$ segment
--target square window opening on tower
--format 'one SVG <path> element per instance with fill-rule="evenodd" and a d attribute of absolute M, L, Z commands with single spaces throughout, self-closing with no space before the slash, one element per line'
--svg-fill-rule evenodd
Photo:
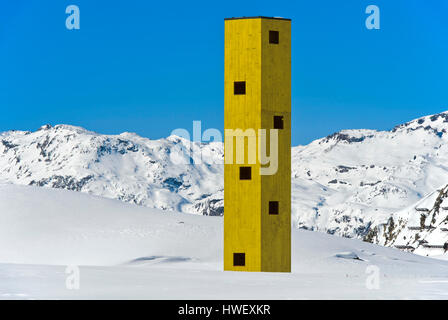
<path fill-rule="evenodd" d="M 246 93 L 246 82 L 244 81 L 235 81 L 234 84 L 234 95 L 245 95 Z"/>
<path fill-rule="evenodd" d="M 245 266 L 245 253 L 234 253 L 233 256 L 233 265 L 236 266 Z"/>
<path fill-rule="evenodd" d="M 251 180 L 251 167 L 240 167 L 240 173 L 239 171 L 240 179 L 241 180 Z"/>
<path fill-rule="evenodd" d="M 274 129 L 282 129 L 284 128 L 283 123 L 283 116 L 274 116 Z"/>
<path fill-rule="evenodd" d="M 275 31 L 271 30 L 269 32 L 269 43 L 272 44 L 279 44 L 279 31 Z"/>
<path fill-rule="evenodd" d="M 269 214 L 272 215 L 278 215 L 279 213 L 279 202 L 277 201 L 269 201 Z"/>

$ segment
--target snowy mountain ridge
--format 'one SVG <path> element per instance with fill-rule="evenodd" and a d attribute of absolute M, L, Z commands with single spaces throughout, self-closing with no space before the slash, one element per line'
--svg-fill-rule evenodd
<path fill-rule="evenodd" d="M 157 140 L 151 140 L 128 132 L 117 135 L 103 135 L 70 125 L 47 125 L 34 132 L 24 131 L 8 131 L 0 134 L 0 182 L 58 188 L 77 191 L 160 209 L 180 211 L 204 215 L 223 215 L 223 168 L 222 164 L 223 148 L 221 143 L 194 143 L 195 148 L 201 149 L 203 163 L 179 165 L 172 162 L 172 157 L 191 163 L 190 155 L 184 151 L 190 147 L 190 142 L 175 136 Z M 341 131 L 314 141 L 307 145 L 292 147 L 292 212 L 294 225 L 299 228 L 321 231 L 344 236 L 373 239 L 368 235 L 377 226 L 386 224 L 392 215 L 416 202 L 448 182 L 447 134 L 448 126 L 448 111 L 413 120 L 395 127 L 389 131 L 381 131 L 362 129 Z"/>
<path fill-rule="evenodd" d="M 436 114 L 413 120 L 395 127 L 389 131 L 361 130 L 344 130 L 313 142 L 306 146 L 293 148 L 293 186 L 303 192 L 293 193 L 294 202 L 293 211 L 298 226 L 342 235 L 365 238 L 375 226 L 386 223 L 392 214 L 418 201 L 427 194 L 432 192 L 441 185 L 448 182 L 447 134 L 448 120 L 448 112 Z"/>
<path fill-rule="evenodd" d="M 66 125 L 57 125 L 53 127 L 47 125 L 34 132 L 15 131 L 3 132 L 0 136 L 0 181 L 26 185 L 44 186 L 84 192 L 155 208 L 174 210 L 213 215 L 221 214 L 219 206 L 215 211 L 213 195 L 219 194 L 220 177 L 222 168 L 207 164 L 222 158 L 222 144 L 212 143 L 202 146 L 203 164 L 177 166 L 169 159 L 175 151 L 178 157 L 187 159 L 189 155 L 183 151 L 182 147 L 187 147 L 186 140 L 173 136 L 159 140 L 150 140 L 128 132 L 117 135 L 101 135 L 78 127 Z"/>

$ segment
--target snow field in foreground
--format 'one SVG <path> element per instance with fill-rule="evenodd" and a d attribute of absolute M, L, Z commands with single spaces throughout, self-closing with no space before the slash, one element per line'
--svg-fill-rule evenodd
<path fill-rule="evenodd" d="M 321 233 L 292 229 L 292 274 L 222 272 L 222 218 L 191 215 L 146 208 L 76 192 L 43 188 L 0 184 L 0 299 L 80 298 L 127 299 L 301 299 L 432 298 L 444 299 L 448 297 L 448 262 L 423 257 L 353 239 L 348 239 Z M 80 290 L 67 290 L 66 266 L 79 266 Z"/>

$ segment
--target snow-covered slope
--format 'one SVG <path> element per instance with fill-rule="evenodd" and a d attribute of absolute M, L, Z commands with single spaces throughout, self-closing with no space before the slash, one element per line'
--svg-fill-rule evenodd
<path fill-rule="evenodd" d="M 220 243 L 220 226 L 210 217 L 204 217 L 154 209 L 124 203 L 120 201 L 93 196 L 77 192 L 25 186 L 5 185 L 0 184 L 0 262 L 7 263 L 78 265 L 112 265 L 126 263 L 135 259 L 151 256 L 188 257 L 195 259 L 213 260 L 219 255 L 209 249 L 208 242 Z"/>
<path fill-rule="evenodd" d="M 422 255 L 433 256 L 446 259 L 446 254 L 448 250 L 448 185 L 444 185 L 422 199 L 415 204 L 405 209 L 393 214 L 385 224 L 379 225 L 371 230 L 368 236 L 368 240 L 386 246 L 393 246 L 400 249 Z"/>
<path fill-rule="evenodd" d="M 361 130 L 345 130 L 315 141 L 307 145 L 292 148 L 292 212 L 295 227 L 332 233 L 344 236 L 364 238 L 376 225 L 386 223 L 392 214 L 418 201 L 441 185 L 448 182 L 448 111 L 440 114 L 420 118 L 398 126 L 389 131 Z M 78 127 L 59 125 L 54 127 L 46 126 L 35 132 L 10 131 L 0 134 L 0 181 L 17 184 L 43 186 L 74 190 L 164 210 L 174 210 L 205 215 L 223 215 L 223 168 L 222 164 L 223 148 L 221 143 L 194 144 L 201 152 L 203 160 L 200 164 L 176 164 L 172 159 L 185 159 L 188 163 L 191 156 L 184 151 L 188 145 L 187 141 L 174 136 L 159 140 L 151 140 L 129 133 L 114 136 L 97 134 Z"/>
<path fill-rule="evenodd" d="M 323 299 L 433 298 L 444 299 L 448 290 L 448 262 L 419 256 L 353 239 L 347 239 L 322 233 L 294 229 L 292 236 L 292 274 L 222 272 L 222 217 L 210 217 L 161 211 L 71 191 L 16 185 L 0 185 L 0 298 L 7 299 L 77 298 L 128 299 L 292 299 L 306 298 Z M 80 290 L 68 290 L 65 284 L 75 265 L 79 267 Z"/>

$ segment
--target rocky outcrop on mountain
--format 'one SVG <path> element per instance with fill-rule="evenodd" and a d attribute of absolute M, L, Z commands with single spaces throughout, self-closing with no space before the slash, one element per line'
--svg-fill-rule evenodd
<path fill-rule="evenodd" d="M 386 246 L 394 247 L 403 250 L 416 253 L 421 255 L 434 256 L 445 254 L 448 250 L 448 185 L 445 185 L 428 195 L 421 200 L 407 208 L 393 214 L 386 223 L 378 225 L 370 230 L 367 235 L 365 240 Z"/>

